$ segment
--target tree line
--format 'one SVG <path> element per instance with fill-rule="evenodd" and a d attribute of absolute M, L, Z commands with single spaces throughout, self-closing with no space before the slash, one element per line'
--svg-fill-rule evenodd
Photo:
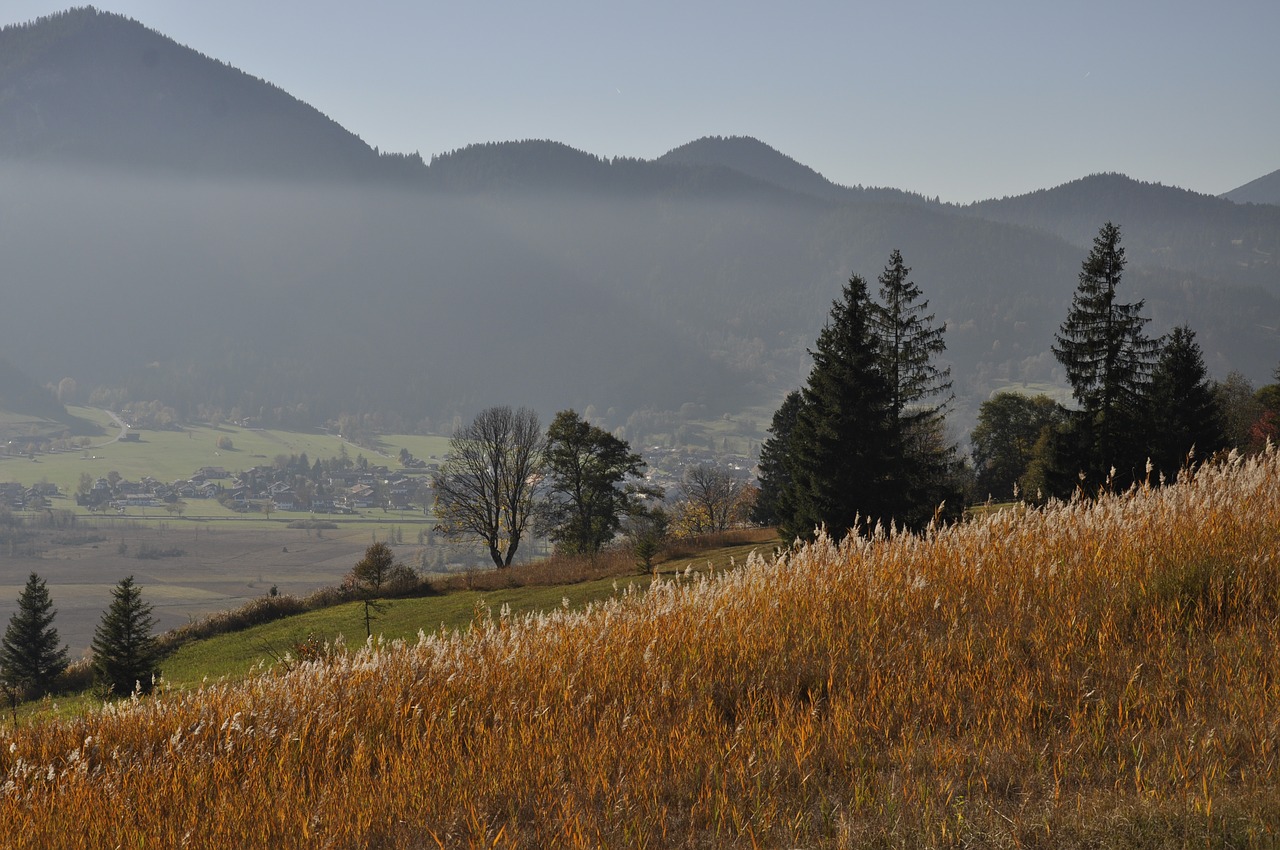
<path fill-rule="evenodd" d="M 1228 447 L 1256 447 L 1280 433 L 1280 383 L 1254 393 L 1239 374 L 1218 385 L 1210 380 L 1193 330 L 1185 324 L 1156 339 L 1146 333 L 1145 303 L 1119 297 L 1125 261 L 1118 225 L 1106 222 L 1083 263 L 1070 309 L 1055 335 L 1053 354 L 1064 369 L 1076 406 L 1069 408 L 1048 397 L 1000 393 L 983 403 L 972 439 L 973 466 L 962 461 L 946 433 L 945 420 L 951 398 L 949 372 L 934 362 L 945 350 L 944 337 L 897 249 L 879 277 L 878 299 L 872 297 L 864 277 L 851 276 L 810 353 L 813 363 L 805 386 L 789 394 L 775 413 L 759 461 L 760 490 L 753 516 L 760 523 L 777 525 L 785 539 L 811 539 L 819 528 L 836 538 L 888 528 L 921 529 L 934 520 L 957 517 L 966 501 L 987 496 L 1045 499 L 1176 479 L 1180 471 Z"/>
<path fill-rule="evenodd" d="M 1126 302 L 1119 296 L 1126 260 L 1119 227 L 1108 221 L 1100 230 L 1082 267 L 1070 310 L 1055 336 L 1054 355 L 1065 371 L 1076 406 L 1072 410 L 1044 395 L 1032 397 L 1008 392 L 999 393 L 982 404 L 971 442 L 978 494 L 998 499 L 1021 496 L 1033 500 L 1070 497 L 1073 493 L 1122 488 L 1141 482 L 1173 481 L 1185 470 L 1223 450 L 1255 451 L 1280 434 L 1280 383 L 1255 391 L 1238 372 L 1217 383 L 1210 379 L 1194 330 L 1185 324 L 1156 339 L 1146 334 L 1145 301 Z"/>

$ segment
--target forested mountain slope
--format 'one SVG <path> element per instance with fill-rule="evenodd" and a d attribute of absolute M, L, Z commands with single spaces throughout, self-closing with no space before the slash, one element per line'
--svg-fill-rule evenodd
<path fill-rule="evenodd" d="M 131 19 L 89 7 L 50 16 L 28 25 L 0 29 L 0 156 L 28 162 L 106 164 L 144 170 L 204 175 L 323 179 L 373 177 L 380 172 L 379 155 L 349 131 L 277 87 L 181 45 Z"/>

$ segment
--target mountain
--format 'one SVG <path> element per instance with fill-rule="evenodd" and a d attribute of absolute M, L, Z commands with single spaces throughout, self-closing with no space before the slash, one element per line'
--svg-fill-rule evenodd
<path fill-rule="evenodd" d="M 963 212 L 989 220 L 1038 228 L 1086 249 L 1103 221 L 1120 224 L 1129 261 L 1183 271 L 1210 279 L 1257 287 L 1280 296 L 1280 207 L 1240 205 L 1225 199 L 1158 184 L 1140 182 L 1119 174 L 1097 174 L 1056 187 L 1019 196 L 980 202 L 966 207 Z"/>
<path fill-rule="evenodd" d="M 1226 193 L 1222 197 L 1237 203 L 1246 203 L 1280 205 L 1280 169 Z"/>
<path fill-rule="evenodd" d="M 1064 385 L 1050 348 L 1093 234 L 1109 218 L 1123 225 L 1133 297 L 1146 297 L 1155 334 L 1189 321 L 1216 377 L 1238 368 L 1256 382 L 1268 379 L 1280 345 L 1280 290 L 1275 267 L 1280 208 L 1245 205 L 1102 174 L 1044 192 L 958 208 L 892 189 L 841 188 L 759 140 L 700 138 L 655 160 L 604 159 L 547 139 L 476 144 L 422 161 L 376 154 L 346 130 L 279 90 L 118 16 L 80 9 L 0 32 L 0 288 L 0 354 L 43 383 L 70 377 L 105 404 L 159 400 L 188 418 L 243 417 L 304 428 L 358 413 L 370 428 L 444 431 L 491 404 L 530 405 L 548 418 L 558 410 L 594 408 L 594 420 L 639 444 L 676 436 L 686 420 L 773 406 L 810 368 L 807 352 L 851 272 L 873 280 L 898 248 L 946 332 L 956 391 L 956 436 L 965 434 L 982 399 L 1008 384 Z M 736 426 L 757 436 L 768 416 Z M 208 115 L 221 102 L 221 125 Z"/>
<path fill-rule="evenodd" d="M 0 31 L 0 157 L 32 163 L 88 163 L 185 174 L 321 179 L 370 177 L 395 169 L 356 136 L 279 88 L 181 45 L 131 19 L 91 8 L 74 9 Z"/>
<path fill-rule="evenodd" d="M 839 203 L 872 200 L 884 200 L 928 204 L 922 196 L 896 189 L 878 189 L 850 188 L 833 183 L 814 170 L 754 138 L 739 136 L 726 137 L 713 136 L 701 138 L 674 149 L 655 160 L 663 164 L 725 168 L 784 189 Z"/>

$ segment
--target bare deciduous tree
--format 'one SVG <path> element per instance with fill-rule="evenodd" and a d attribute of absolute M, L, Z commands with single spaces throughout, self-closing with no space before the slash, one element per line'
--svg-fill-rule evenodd
<path fill-rule="evenodd" d="M 690 513 L 702 527 L 693 530 L 699 532 L 716 532 L 725 530 L 729 525 L 734 506 L 744 483 L 729 470 L 712 464 L 701 463 L 687 469 L 680 485 L 680 490 L 693 509 Z"/>
<path fill-rule="evenodd" d="M 440 522 L 439 530 L 448 537 L 471 536 L 484 541 L 495 564 L 500 568 L 510 567 L 520 542 L 533 519 L 535 491 L 544 466 L 545 442 L 536 413 L 526 408 L 516 410 L 504 406 L 485 409 L 469 424 L 455 431 L 450 443 L 449 455 L 434 480 L 436 495 L 435 512 Z"/>

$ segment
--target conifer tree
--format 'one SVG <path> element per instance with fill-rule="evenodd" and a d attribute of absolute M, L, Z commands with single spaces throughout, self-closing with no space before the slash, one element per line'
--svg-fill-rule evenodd
<path fill-rule="evenodd" d="M 1080 410 L 1074 418 L 1075 438 L 1071 441 L 1083 455 L 1075 461 L 1094 485 L 1106 479 L 1110 468 L 1116 468 L 1120 487 L 1144 475 L 1146 443 L 1142 418 L 1158 344 L 1144 335 L 1143 329 L 1149 320 L 1141 315 L 1145 302 L 1121 303 L 1116 296 L 1126 262 L 1119 227 L 1108 221 L 1094 239 L 1093 248 L 1083 263 L 1076 292 L 1067 317 L 1056 336 L 1053 352 L 1064 368 Z"/>
<path fill-rule="evenodd" d="M 905 489 L 905 514 L 897 518 L 914 527 L 927 521 L 941 502 L 958 499 L 951 482 L 956 449 L 946 438 L 944 419 L 947 408 L 953 398 L 949 369 L 937 366 L 934 359 L 945 351 L 944 327 L 937 327 L 918 286 L 909 277 L 911 269 L 905 266 L 901 252 L 895 249 L 878 280 L 880 299 L 872 314 L 872 324 L 880 339 L 880 356 L 890 388 L 893 424 L 903 450 L 898 477 Z"/>
<path fill-rule="evenodd" d="M 929 301 L 920 299 L 922 292 L 909 277 L 911 269 L 905 266 L 901 252 L 895 248 L 891 254 L 890 261 L 878 279 L 881 303 L 876 305 L 872 315 L 872 324 L 880 339 L 880 349 L 891 390 L 893 414 L 899 424 L 911 424 L 940 418 L 952 399 L 950 369 L 936 366 L 933 359 L 945 351 L 944 328 L 934 326 L 935 316 L 927 313 Z"/>
<path fill-rule="evenodd" d="M 788 460 L 793 432 L 803 401 L 801 391 L 792 391 L 787 395 L 779 409 L 774 413 L 769 431 L 773 435 L 762 444 L 758 466 L 759 493 L 752 510 L 751 521 L 764 525 L 779 525 L 791 516 L 791 474 Z"/>
<path fill-rule="evenodd" d="M 18 609 L 12 616 L 0 646 L 0 674 L 8 686 L 16 691 L 26 691 L 42 694 L 49 690 L 55 678 L 65 670 L 68 664 L 68 651 L 65 645 L 60 647 L 58 632 L 52 625 L 56 614 L 45 581 L 32 572 L 17 601 Z"/>
<path fill-rule="evenodd" d="M 893 424 L 892 386 L 882 370 L 881 341 L 872 324 L 873 307 L 864 278 L 853 274 L 843 291 L 843 298 L 833 303 L 830 320 L 810 353 L 814 360 L 792 431 L 786 465 L 789 477 L 784 499 L 789 509 L 780 526 L 785 538 L 812 538 L 816 526 L 823 526 L 838 539 L 860 524 L 888 521 L 900 512 L 903 504 L 900 483 L 895 476 L 900 445 Z"/>
<path fill-rule="evenodd" d="M 1195 459 L 1203 459 L 1225 446 L 1227 442 L 1222 414 L 1204 363 L 1201 350 L 1190 327 L 1180 326 L 1174 328 L 1162 341 L 1160 356 L 1151 379 L 1149 419 L 1153 438 L 1150 453 L 1154 465 L 1172 481 L 1194 449 Z"/>
<path fill-rule="evenodd" d="M 113 599 L 96 629 L 92 643 L 94 670 L 99 682 L 111 693 L 120 696 L 128 695 L 138 686 L 144 691 L 150 690 L 160 656 L 159 648 L 152 632 L 155 623 L 152 606 L 142 601 L 140 588 L 134 583 L 133 575 L 119 581 L 113 592 Z"/>

